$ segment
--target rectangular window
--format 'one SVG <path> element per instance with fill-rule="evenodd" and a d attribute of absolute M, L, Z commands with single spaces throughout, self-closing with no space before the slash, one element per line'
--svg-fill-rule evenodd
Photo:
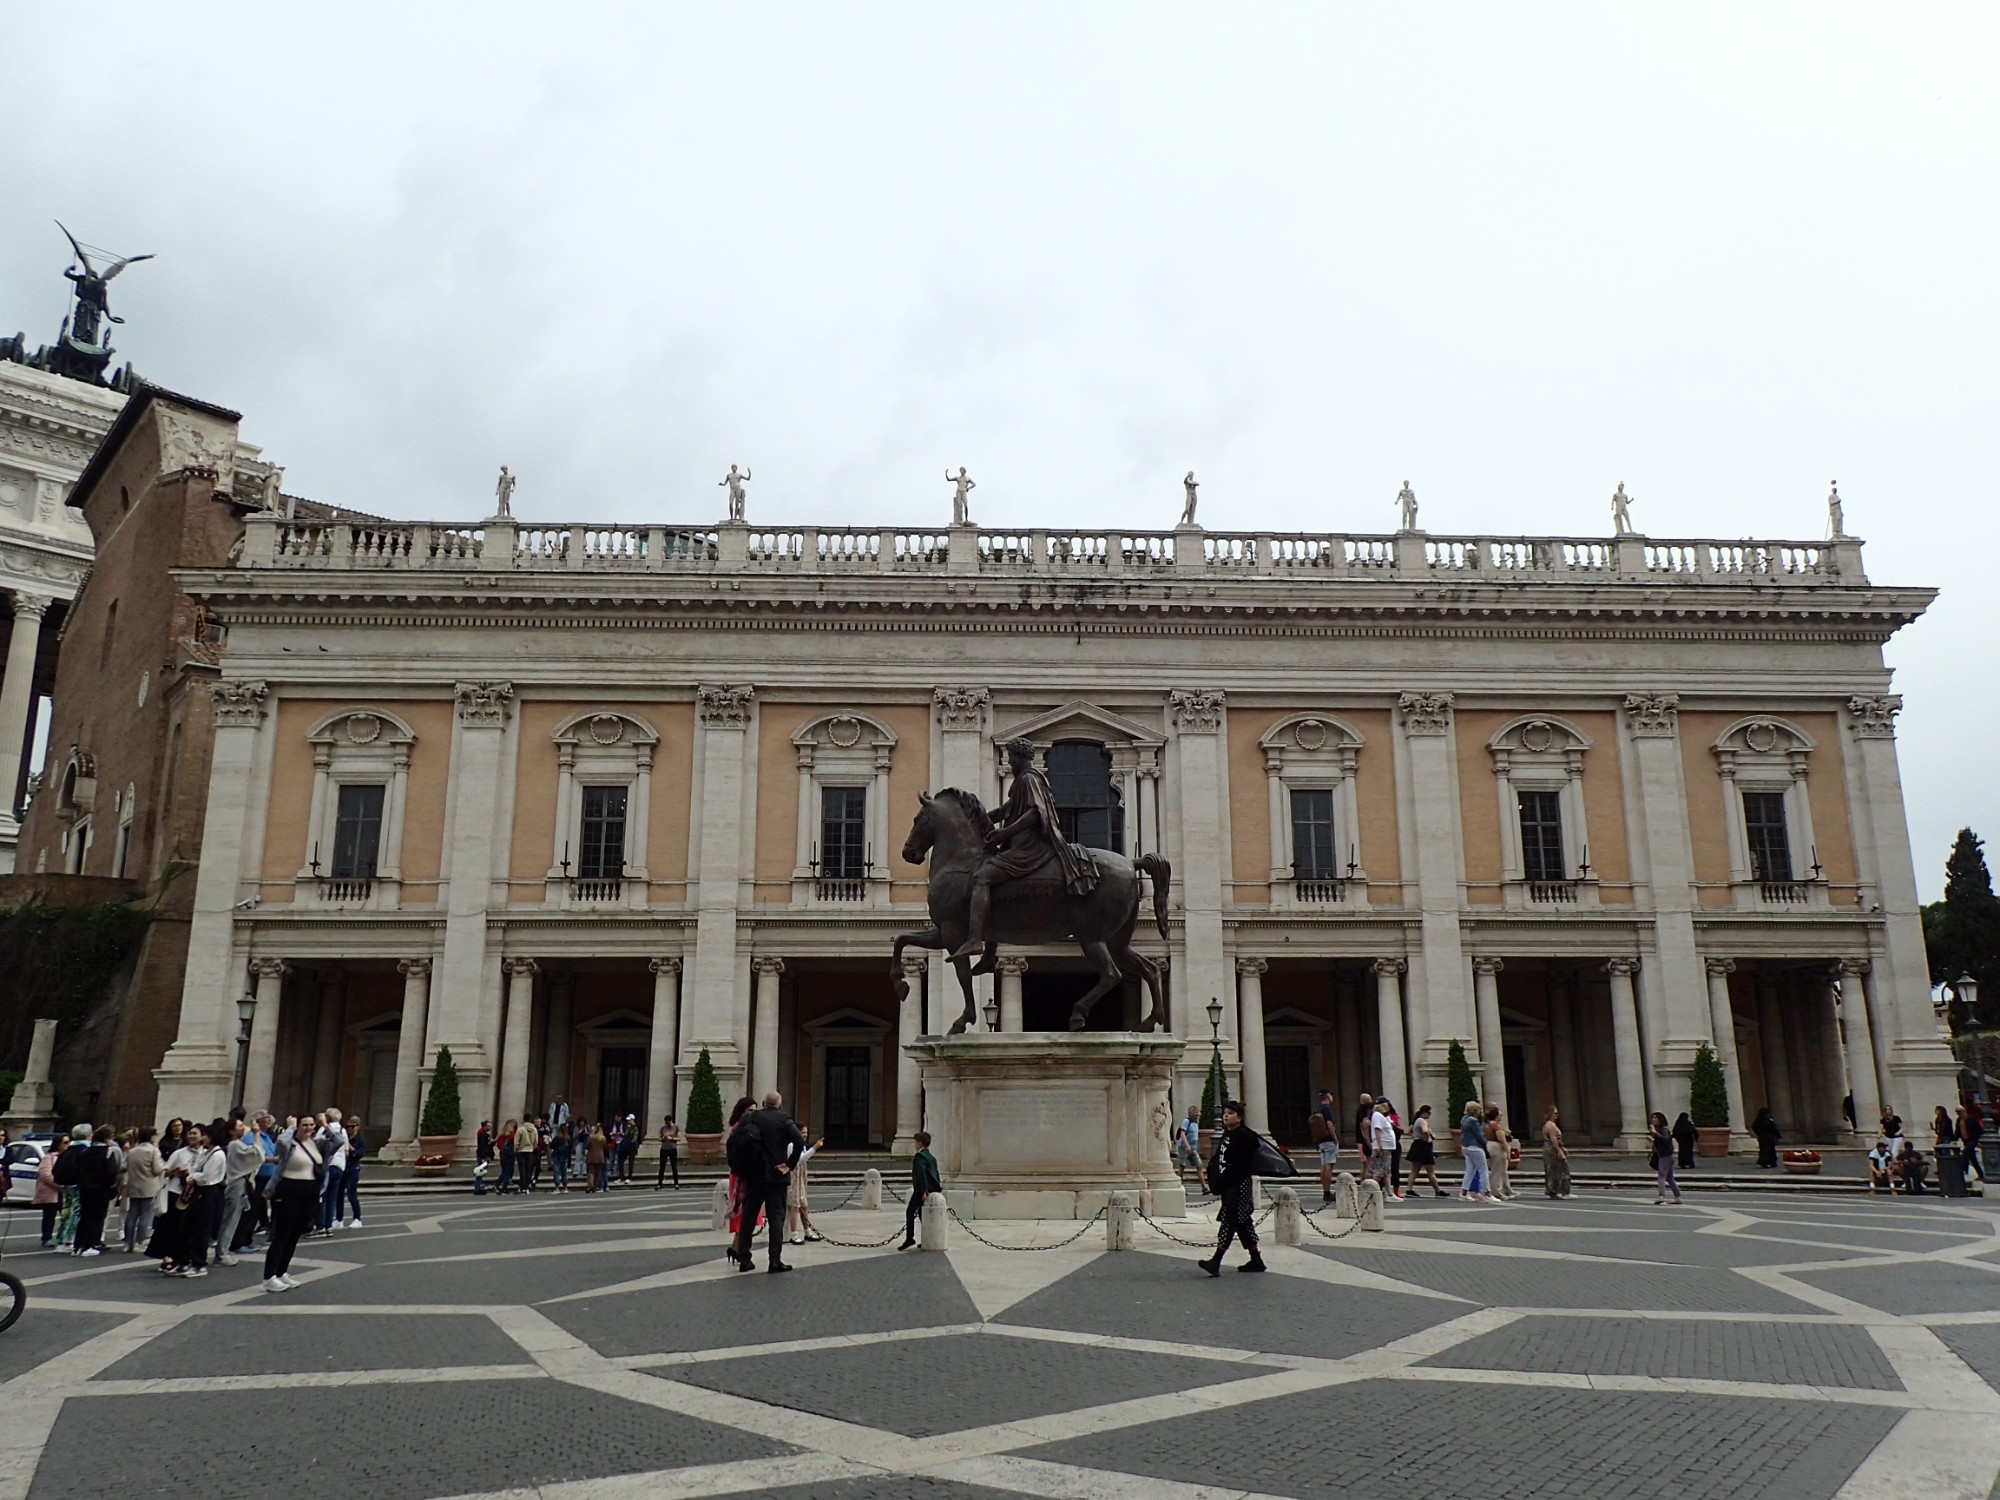
<path fill-rule="evenodd" d="M 823 787 L 822 792 L 822 809 L 819 876 L 831 880 L 862 880 L 866 873 L 866 787 Z"/>
<path fill-rule="evenodd" d="M 624 865 L 628 789 L 625 785 L 600 786 L 583 787 L 581 838 L 577 874 L 582 879 L 607 880 L 621 878 Z"/>
<path fill-rule="evenodd" d="M 1331 789 L 1300 789 L 1290 791 L 1293 847 L 1293 874 L 1296 879 L 1316 881 L 1336 879 L 1338 874 L 1333 817 L 1333 793 Z"/>
<path fill-rule="evenodd" d="M 334 879 L 371 879 L 376 875 L 379 853 L 382 816 L 386 787 L 377 785 L 344 785 L 339 788 L 332 859 L 330 874 Z"/>
<path fill-rule="evenodd" d="M 1568 879 L 1564 852 L 1559 791 L 1518 791 L 1524 877 L 1531 882 L 1554 882 Z"/>
<path fill-rule="evenodd" d="M 1788 836 L 1784 793 L 1778 792 L 1761 792 L 1743 791 L 1742 796 L 1745 828 L 1750 854 L 1753 879 L 1765 883 L 1780 883 L 1793 881 L 1792 862 Z"/>

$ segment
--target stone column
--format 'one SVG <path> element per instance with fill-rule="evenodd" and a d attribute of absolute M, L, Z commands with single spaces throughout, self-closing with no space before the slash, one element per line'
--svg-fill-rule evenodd
<path fill-rule="evenodd" d="M 1749 1119 L 1744 1112 L 1743 1093 L 1732 1006 L 1730 1001 L 1728 977 L 1737 967 L 1732 959 L 1711 957 L 1705 960 L 1713 1045 L 1724 1072 L 1732 1136 L 1731 1147 L 1737 1147 L 1739 1135 L 1746 1143 L 1753 1140 L 1748 1134 Z"/>
<path fill-rule="evenodd" d="M 425 1038 L 428 1021 L 429 992 L 432 960 L 428 957 L 399 960 L 398 967 L 405 980 L 398 1044 L 390 1137 L 392 1143 L 414 1142 L 417 1134 Z"/>
<path fill-rule="evenodd" d="M 780 1001 L 779 980 L 785 968 L 783 959 L 775 956 L 758 956 L 753 962 L 755 977 L 755 1001 L 754 1040 L 749 1074 L 755 1085 L 746 1091 L 760 1101 L 765 1093 L 778 1087 L 779 1067 L 779 1017 Z"/>
<path fill-rule="evenodd" d="M 567 970 L 551 973 L 547 986 L 544 1060 L 541 1092 L 547 1096 L 546 1100 L 537 1099 L 535 1103 L 552 1102 L 558 1093 L 567 1100 L 571 1085 L 574 1032 L 574 975 Z M 670 1056 L 668 1065 L 670 1078 L 675 1060 Z"/>
<path fill-rule="evenodd" d="M 323 974 L 319 982 L 314 1046 L 311 1071 L 311 1108 L 317 1112 L 332 1106 L 347 1108 L 337 1096 L 341 1081 L 340 1068 L 345 1020 L 346 978 L 342 973 Z"/>
<path fill-rule="evenodd" d="M 1840 1015 L 1844 1037 L 1849 1086 L 1853 1097 L 1856 1134 L 1871 1141 L 1878 1132 L 1883 1098 L 1878 1081 L 1872 1028 L 1864 979 L 1870 967 L 1869 960 L 1843 959 L 1838 963 L 1837 976 Z M 1922 1121 L 1911 1121 L 1906 1128 L 1914 1131 Z"/>
<path fill-rule="evenodd" d="M 1610 979 L 1610 1006 L 1618 1091 L 1620 1130 L 1614 1144 L 1619 1150 L 1643 1150 L 1648 1136 L 1645 1079 L 1633 976 L 1639 966 L 1637 958 L 1619 957 L 1610 959 L 1605 966 Z"/>
<path fill-rule="evenodd" d="M 1505 1080 L 1503 1038 L 1498 1002 L 1497 974 L 1503 969 L 1503 961 L 1497 957 L 1477 956 L 1472 959 L 1478 1040 L 1481 1099 L 1487 1103 L 1505 1103 Z M 1510 1126 L 1518 1130 L 1520 1122 L 1510 1122 Z"/>
<path fill-rule="evenodd" d="M 1409 1119 L 1414 1110 L 1409 1089 L 1405 1031 L 1400 977 L 1407 966 L 1401 958 L 1382 958 L 1374 961 L 1372 969 L 1375 976 L 1382 1077 L 1380 1085 L 1403 1116 Z"/>
<path fill-rule="evenodd" d="M 496 1052 L 502 1048 L 500 1001 L 489 976 L 487 916 L 496 869 L 496 836 L 503 823 L 502 807 L 511 809 L 511 788 L 502 787 L 500 770 L 513 690 L 506 682 L 460 682 L 455 685 L 456 728 L 451 748 L 451 816 L 446 832 L 445 941 L 434 973 L 431 999 L 433 1040 L 450 1047 L 461 1081 L 466 1140 L 482 1114 L 491 1113 L 496 1124 L 519 1106 L 526 1079 L 526 1042 L 522 1045 L 520 1087 L 497 1094 Z"/>
<path fill-rule="evenodd" d="M 1791 1077 L 1788 1041 L 1784 1033 L 1784 1015 L 1768 973 L 1758 973 L 1754 987 L 1758 1016 L 1759 1048 L 1765 1076 L 1765 1104 L 1772 1109 L 1782 1131 L 1802 1140 L 1808 1123 L 1803 1117 L 1795 1100 Z"/>
<path fill-rule="evenodd" d="M 892 1154 L 902 1156 L 915 1152 L 914 1133 L 922 1127 L 922 1097 L 921 1076 L 917 1062 L 907 1050 L 924 1033 L 927 962 L 921 954 L 904 953 L 901 970 L 908 985 L 908 997 L 899 1005 L 896 1086 L 896 1118 Z"/>
<path fill-rule="evenodd" d="M 33 682 L 43 616 L 50 602 L 47 598 L 17 591 L 12 597 L 13 626 L 0 681 L 0 832 L 12 832 L 18 828 L 15 812 L 15 798 L 33 704 Z"/>
<path fill-rule="evenodd" d="M 707 1047 L 724 1095 L 753 1092 L 744 1052 L 752 1038 L 738 1031 L 739 964 L 736 929 L 742 854 L 746 743 L 755 697 L 749 686 L 702 685 L 697 694 L 699 796 L 696 811 L 695 889 L 691 898 L 696 908 L 696 947 L 688 973 L 684 976 L 686 1009 L 681 1030 L 682 1051 L 691 1058 Z"/>
<path fill-rule="evenodd" d="M 1361 1027 L 1359 998 L 1353 985 L 1342 979 L 1337 983 L 1335 1012 L 1336 1018 L 1336 1070 L 1340 1110 L 1350 1115 L 1358 1106 L 1361 1093 L 1369 1090 L 1364 1076 L 1361 1049 Z"/>
<path fill-rule="evenodd" d="M 156 1074 L 159 1090 L 156 1112 L 160 1118 L 210 1119 L 226 1110 L 234 1069 L 234 1040 L 239 1024 L 235 1010 L 244 961 L 236 944 L 236 903 L 256 893 L 255 875 L 259 855 L 248 839 L 252 799 L 244 791 L 255 783 L 258 733 L 265 716 L 266 683 L 224 678 L 211 687 L 216 714 L 206 806 L 177 1035 Z"/>
<path fill-rule="evenodd" d="M 1027 959 L 1016 955 L 1004 955 L 998 960 L 999 986 L 1000 1027 L 1002 1032 L 1017 1033 L 1024 1030 L 1023 977 L 1029 966 Z"/>
<path fill-rule="evenodd" d="M 973 791 L 985 799 L 989 807 L 995 805 L 988 788 L 993 762 L 987 736 L 991 724 L 990 689 L 979 685 L 936 687 L 933 696 L 933 712 L 937 729 L 935 759 L 938 778 L 935 784 Z M 981 1009 L 995 993 L 995 976 L 990 974 L 973 976 L 975 1004 Z M 902 815 L 914 815 L 914 807 L 898 810 Z M 1010 1029 L 1003 1019 L 1003 1029 Z"/>
<path fill-rule="evenodd" d="M 506 960 L 503 966 L 507 979 L 505 1032 L 499 1063 L 499 1084 L 493 1111 L 496 1129 L 506 1118 L 520 1119 L 527 1111 L 528 1066 L 532 1032 L 534 976 L 539 966 L 532 957 L 514 957 Z"/>
<path fill-rule="evenodd" d="M 664 1116 L 670 1113 L 679 1121 L 682 1113 L 676 1097 L 675 1065 L 678 1054 L 678 1010 L 682 962 L 680 958 L 668 956 L 652 958 L 648 966 L 654 977 L 654 985 L 647 1096 L 648 1117 L 645 1123 L 649 1134 L 657 1131 Z"/>
<path fill-rule="evenodd" d="M 1174 727 L 1180 803 L 1180 848 L 1175 870 L 1183 905 L 1183 952 L 1174 974 L 1174 1020 L 1188 1048 L 1176 1094 L 1199 1096 L 1207 1042 L 1205 1009 L 1211 999 L 1223 1000 L 1231 982 L 1223 936 L 1222 913 L 1226 858 L 1222 834 L 1222 809 L 1226 787 L 1221 739 L 1224 731 L 1225 695 L 1220 690 L 1173 690 L 1167 694 L 1168 716 Z M 1226 1064 L 1234 1043 L 1234 1008 L 1225 1002 L 1222 1043 Z"/>
<path fill-rule="evenodd" d="M 59 1023 L 56 1018 L 39 1018 L 34 1021 L 31 1042 L 25 1070 L 11 1097 L 5 1115 L 0 1117 L 11 1129 L 36 1130 L 55 1128 L 55 1099 L 51 1078 L 54 1044 Z"/>
<path fill-rule="evenodd" d="M 280 1030 L 283 976 L 289 971 L 285 960 L 265 957 L 252 960 L 248 968 L 254 980 L 255 1007 L 246 1064 L 244 1103 L 251 1112 L 263 1107 L 279 1117 L 288 1112 L 277 1108 L 273 1097 L 277 1044 Z M 324 1107 L 324 1101 L 316 1100 L 305 1107 L 316 1110 Z"/>
<path fill-rule="evenodd" d="M 1634 850 L 1635 869 L 1653 909 L 1656 957 L 1646 970 L 1644 1035 L 1651 1050 L 1648 1069 L 1657 1105 L 1666 1110 L 1659 1066 L 1671 1057 L 1683 1069 L 1712 1027 L 1701 959 L 1694 937 L 1695 892 L 1684 778 L 1677 732 L 1677 694 L 1627 695 L 1622 716 L 1629 743 L 1625 747 L 1637 783 L 1640 818 Z"/>
<path fill-rule="evenodd" d="M 1467 991 L 1460 923 L 1461 893 L 1460 803 L 1456 781 L 1453 697 L 1444 692 L 1405 692 L 1400 695 L 1396 719 L 1397 745 L 1407 772 L 1407 790 L 1399 789 L 1399 810 L 1410 819 L 1415 867 L 1404 871 L 1405 889 L 1414 878 L 1421 925 L 1421 972 L 1413 971 L 1409 1005 L 1413 1026 L 1422 1034 L 1414 1064 L 1411 1109 L 1423 1101 L 1443 1110 L 1446 1058 L 1451 1040 L 1478 1037 L 1474 998 Z"/>
<path fill-rule="evenodd" d="M 1552 968 L 1545 976 L 1545 998 L 1551 1066 L 1551 1095 L 1560 1112 L 1560 1123 L 1567 1136 L 1573 1131 L 1579 1140 L 1591 1129 L 1586 1110 L 1581 1107 L 1577 1058 L 1576 1016 L 1570 975 Z"/>
<path fill-rule="evenodd" d="M 1258 1133 L 1269 1133 L 1267 1072 L 1261 980 L 1268 967 L 1267 960 L 1257 957 L 1239 957 L 1236 961 L 1239 1045 L 1242 1059 L 1242 1101 L 1245 1107 L 1247 1124 Z"/>

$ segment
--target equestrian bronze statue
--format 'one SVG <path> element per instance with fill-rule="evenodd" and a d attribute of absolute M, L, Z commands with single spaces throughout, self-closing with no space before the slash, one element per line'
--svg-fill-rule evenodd
<path fill-rule="evenodd" d="M 998 944 L 1039 945 L 1073 938 L 1098 970 L 1098 982 L 1073 1006 L 1069 1029 L 1082 1030 L 1095 1003 L 1137 972 L 1152 1002 L 1140 1030 L 1168 1029 L 1163 969 L 1132 947 L 1147 877 L 1151 879 L 1155 925 L 1165 940 L 1171 868 L 1164 858 L 1150 853 L 1131 860 L 1113 851 L 1083 848 L 1064 840 L 1046 777 L 1033 766 L 1033 745 L 1017 740 L 1007 747 L 1015 779 L 996 823 L 973 792 L 947 788 L 933 797 L 924 794 L 901 857 L 914 865 L 929 857 L 929 929 L 896 937 L 891 962 L 899 1000 L 907 999 L 908 985 L 900 963 L 905 948 L 948 951 L 964 996 L 964 1011 L 948 1030 L 956 1035 L 977 1022 L 971 975 L 995 969 Z"/>

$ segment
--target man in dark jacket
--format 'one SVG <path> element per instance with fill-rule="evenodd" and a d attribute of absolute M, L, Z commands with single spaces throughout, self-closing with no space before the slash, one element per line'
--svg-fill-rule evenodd
<path fill-rule="evenodd" d="M 1217 1132 L 1208 1171 L 1208 1188 L 1219 1199 L 1217 1245 L 1212 1257 L 1197 1262 L 1211 1277 L 1219 1276 L 1222 1258 L 1233 1238 L 1240 1239 L 1250 1258 L 1238 1271 L 1264 1272 L 1255 1225 L 1256 1201 L 1255 1171 L 1260 1142 L 1259 1136 L 1246 1127 L 1242 1105 L 1231 1099 L 1222 1108 L 1222 1129 Z"/>
<path fill-rule="evenodd" d="M 73 1255 L 93 1256 L 101 1253 L 103 1231 L 108 1209 L 116 1189 L 119 1173 L 119 1161 L 114 1152 L 112 1128 L 100 1125 L 77 1163 L 77 1186 L 79 1194 L 79 1211 Z"/>
<path fill-rule="evenodd" d="M 791 1116 L 782 1109 L 782 1096 L 774 1090 L 764 1096 L 763 1107 L 744 1116 L 737 1127 L 754 1136 L 761 1147 L 762 1179 L 744 1178 L 744 1196 L 739 1229 L 738 1258 L 746 1264 L 752 1251 L 758 1206 L 762 1207 L 769 1230 L 768 1272 L 775 1273 L 791 1269 L 781 1258 L 789 1177 L 805 1146 L 804 1136 Z"/>
<path fill-rule="evenodd" d="M 911 1192 L 906 1209 L 905 1240 L 897 1247 L 899 1251 L 914 1248 L 917 1244 L 917 1231 L 924 1202 L 932 1193 L 941 1192 L 941 1180 L 937 1161 L 930 1149 L 932 1138 L 928 1132 L 919 1131 L 913 1136 L 918 1148 L 913 1155 Z"/>

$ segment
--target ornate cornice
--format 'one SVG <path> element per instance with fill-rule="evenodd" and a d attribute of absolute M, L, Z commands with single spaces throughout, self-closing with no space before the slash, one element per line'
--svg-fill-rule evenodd
<path fill-rule="evenodd" d="M 701 725 L 705 728 L 739 730 L 747 729 L 755 689 L 747 685 L 700 685 L 697 690 L 698 712 Z"/>
<path fill-rule="evenodd" d="M 505 724 L 513 691 L 512 684 L 505 682 L 486 681 L 482 682 L 460 682 L 455 685 L 458 722 L 469 727 L 499 727 Z"/>
<path fill-rule="evenodd" d="M 1397 701 L 1406 733 L 1413 736 L 1433 735 L 1438 736 L 1450 734 L 1452 724 L 1453 694 L 1446 692 L 1403 692 Z"/>
<path fill-rule="evenodd" d="M 1174 689 L 1167 693 L 1168 704 L 1176 727 L 1181 733 L 1217 733 L 1221 728 L 1226 695 L 1222 690 L 1198 689 L 1194 690 Z"/>
<path fill-rule="evenodd" d="M 1903 700 L 1899 695 L 1881 695 L 1877 696 L 1853 696 L 1848 701 L 1851 733 L 1858 739 L 1895 739 L 1895 717 L 1902 710 Z"/>
<path fill-rule="evenodd" d="M 933 693 L 934 708 L 940 727 L 946 730 L 981 730 L 984 725 L 984 715 L 990 703 L 990 690 L 985 687 L 937 687 Z"/>
<path fill-rule="evenodd" d="M 1629 694 L 1624 697 L 1623 705 L 1633 738 L 1672 738 L 1676 731 L 1679 695 L 1672 693 Z"/>
<path fill-rule="evenodd" d="M 212 689 L 218 727 L 258 727 L 265 715 L 264 702 L 268 692 L 267 684 L 260 680 L 221 679 L 215 682 Z"/>

